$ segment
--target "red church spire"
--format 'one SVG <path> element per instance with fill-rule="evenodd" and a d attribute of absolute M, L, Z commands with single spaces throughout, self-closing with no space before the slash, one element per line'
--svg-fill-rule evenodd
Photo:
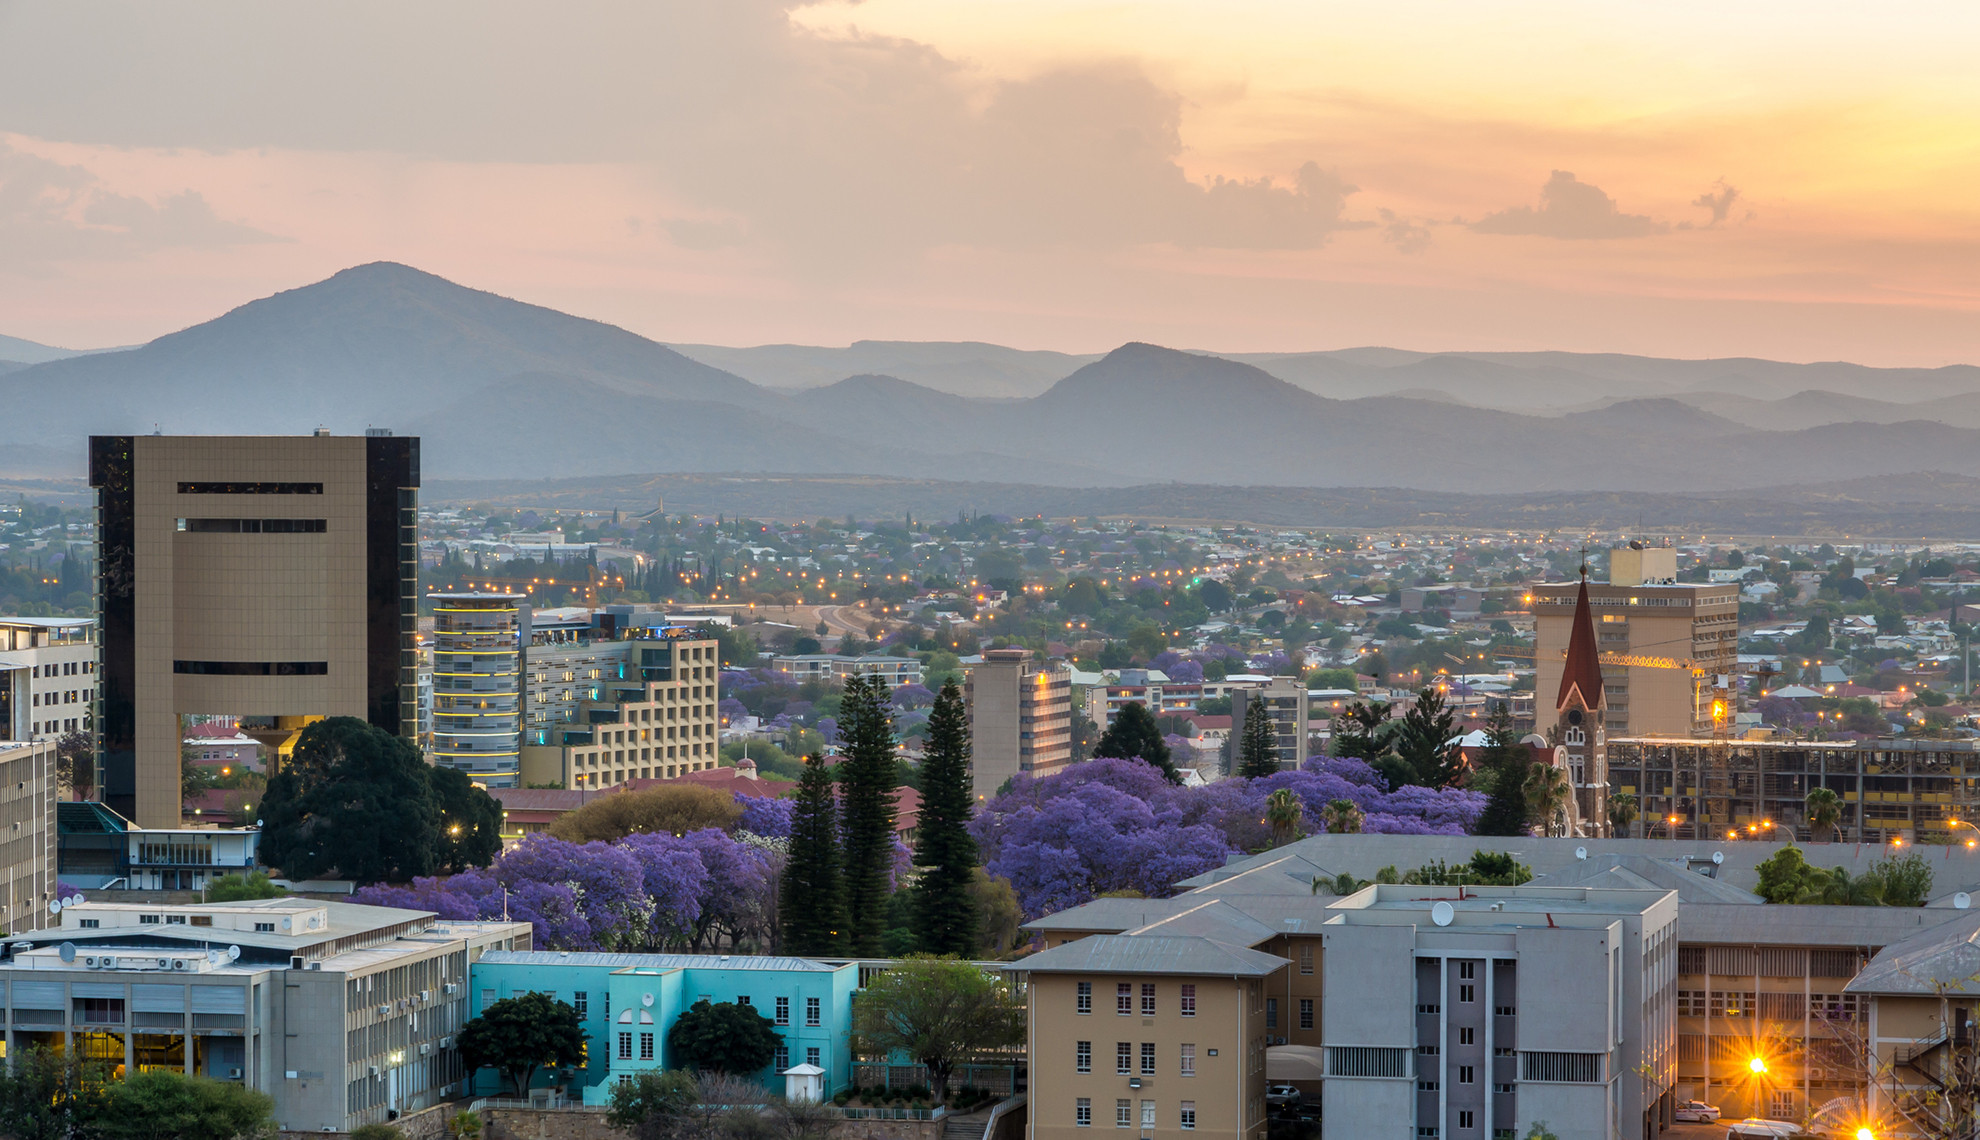
<path fill-rule="evenodd" d="M 1601 708 L 1605 699 L 1597 643 L 1587 585 L 1587 568 L 1585 562 L 1581 569 L 1581 578 L 1556 709 L 1561 711 L 1569 706 L 1571 697 L 1578 697 L 1582 706 L 1591 710 Z"/>

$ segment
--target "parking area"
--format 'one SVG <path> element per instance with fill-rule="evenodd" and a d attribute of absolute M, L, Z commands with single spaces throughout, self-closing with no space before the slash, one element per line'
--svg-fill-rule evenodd
<path fill-rule="evenodd" d="M 1685 1123 L 1676 1123 L 1660 1140 L 1716 1140 L 1724 1140 L 1727 1130 L 1726 1123 Z"/>

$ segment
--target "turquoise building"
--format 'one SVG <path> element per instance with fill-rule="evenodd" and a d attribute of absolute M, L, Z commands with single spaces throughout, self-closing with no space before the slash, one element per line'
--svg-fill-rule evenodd
<path fill-rule="evenodd" d="M 774 1093 L 784 1092 L 783 1070 L 805 1063 L 824 1069 L 823 1088 L 828 1097 L 851 1083 L 852 998 L 858 985 L 858 967 L 796 958 L 729 955 L 634 954 L 545 951 L 489 951 L 470 966 L 471 1012 L 475 1017 L 495 1001 L 529 992 L 545 992 L 579 1010 L 588 1039 L 588 1064 L 576 1074 L 571 1091 L 589 1105 L 607 1104 L 612 1085 L 643 1071 L 678 1067 L 667 1048 L 666 1036 L 679 1015 L 697 1001 L 748 1003 L 772 1021 L 783 1041 L 775 1061 L 754 1077 Z M 512 1094 L 491 1070 L 475 1075 L 476 1092 L 488 1095 Z"/>

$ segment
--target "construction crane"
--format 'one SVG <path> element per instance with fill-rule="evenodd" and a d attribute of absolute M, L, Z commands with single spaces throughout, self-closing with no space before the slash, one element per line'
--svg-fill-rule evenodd
<path fill-rule="evenodd" d="M 1698 661 L 1688 658 L 1678 658 L 1609 652 L 1603 652 L 1598 655 L 1599 664 L 1623 667 L 1689 671 L 1693 680 L 1694 696 L 1693 701 L 1694 721 L 1706 710 L 1704 691 L 1706 677 L 1715 677 L 1709 710 L 1714 739 L 1725 739 L 1730 735 L 1731 709 L 1730 674 L 1717 674 Z"/>

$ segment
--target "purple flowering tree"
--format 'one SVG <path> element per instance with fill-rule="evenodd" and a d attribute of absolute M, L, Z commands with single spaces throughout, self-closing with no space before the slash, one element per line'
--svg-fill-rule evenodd
<path fill-rule="evenodd" d="M 768 838 L 786 838 L 790 835 L 795 803 L 790 799 L 749 796 L 737 793 L 734 800 L 744 809 L 736 824 L 737 830 Z"/>

